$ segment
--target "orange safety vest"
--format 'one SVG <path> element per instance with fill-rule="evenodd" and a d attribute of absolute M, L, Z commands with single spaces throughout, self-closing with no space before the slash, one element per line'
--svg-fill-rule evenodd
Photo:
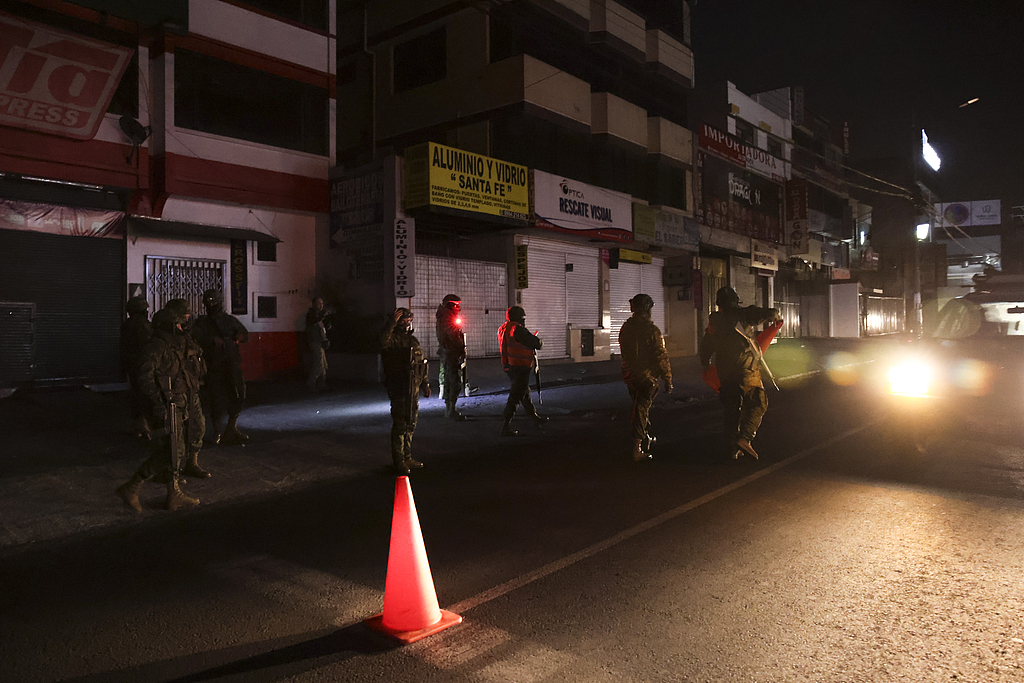
<path fill-rule="evenodd" d="M 533 367 L 535 351 L 514 339 L 514 333 L 517 323 L 508 320 L 502 324 L 497 333 L 499 345 L 501 361 L 504 367 L 514 366 L 519 367 Z"/>

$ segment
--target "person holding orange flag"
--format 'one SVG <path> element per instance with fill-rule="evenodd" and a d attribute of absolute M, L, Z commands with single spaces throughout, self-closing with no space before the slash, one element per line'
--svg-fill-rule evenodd
<path fill-rule="evenodd" d="M 763 348 L 754 337 L 756 328 L 772 322 L 776 332 L 781 321 L 779 309 L 750 306 L 741 308 L 738 294 L 732 287 L 722 287 L 716 294 L 717 311 L 711 315 L 708 327 L 700 343 L 699 355 L 706 379 L 713 387 L 713 371 L 717 370 L 719 397 L 723 405 L 723 435 L 735 459 L 742 453 L 757 459 L 758 455 L 751 443 L 767 409 L 767 397 L 762 382 Z M 771 342 L 766 334 L 764 347 Z"/>

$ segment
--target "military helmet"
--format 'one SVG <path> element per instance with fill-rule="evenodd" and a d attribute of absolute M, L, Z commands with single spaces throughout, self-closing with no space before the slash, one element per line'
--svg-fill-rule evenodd
<path fill-rule="evenodd" d="M 163 307 L 169 309 L 178 314 L 185 316 L 192 315 L 193 312 L 189 303 L 185 298 L 176 298 L 167 301 Z"/>
<path fill-rule="evenodd" d="M 457 307 L 461 307 L 461 299 L 458 295 L 450 294 L 445 296 L 442 302 L 442 305 L 448 308 L 453 309 Z"/>
<path fill-rule="evenodd" d="M 507 321 L 522 323 L 525 321 L 525 310 L 520 306 L 516 305 L 511 307 L 507 310 Z"/>
<path fill-rule="evenodd" d="M 130 298 L 129 298 L 126 304 L 126 310 L 130 313 L 140 313 L 147 312 L 149 308 L 149 303 L 143 296 L 135 296 Z"/>
<path fill-rule="evenodd" d="M 734 308 L 738 306 L 740 301 L 737 292 L 731 287 L 726 286 L 719 289 L 716 295 L 716 305 L 720 308 Z"/>
<path fill-rule="evenodd" d="M 649 311 L 653 308 L 654 304 L 652 297 L 643 293 L 641 293 L 634 296 L 630 301 L 631 306 L 634 311 Z"/>
<path fill-rule="evenodd" d="M 180 316 L 173 310 L 165 307 L 159 310 L 153 315 L 152 322 L 155 329 L 167 332 L 173 332 L 176 328 L 176 324 L 184 324 L 184 318 Z"/>

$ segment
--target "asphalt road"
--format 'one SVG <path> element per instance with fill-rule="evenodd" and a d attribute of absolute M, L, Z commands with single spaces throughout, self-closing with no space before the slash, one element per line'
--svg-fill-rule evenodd
<path fill-rule="evenodd" d="M 543 430 L 524 425 L 518 439 L 498 439 L 501 396 L 469 399 L 467 409 L 476 418 L 462 425 L 424 419 L 413 449 L 429 466 L 411 477 L 416 506 L 440 606 L 463 615 L 464 623 L 402 648 L 361 625 L 382 606 L 395 481 L 380 468 L 362 468 L 284 493 L 179 515 L 166 515 L 14 554 L 0 564 L 0 640 L 3 650 L 0 680 L 21 681 L 1015 681 L 1024 680 L 1024 583 L 1021 579 L 1024 541 L 1024 442 L 1002 431 L 994 438 L 983 429 L 946 432 L 918 458 L 896 449 L 882 405 L 866 390 L 813 382 L 770 394 L 770 411 L 757 441 L 761 461 L 725 459 L 717 447 L 715 406 L 658 398 L 656 460 L 639 466 L 628 462 L 622 385 L 575 387 L 546 391 L 544 410 L 554 418 Z M 350 436 L 357 441 L 387 427 L 386 415 L 370 409 Z M 306 429 L 296 417 L 294 439 Z"/>

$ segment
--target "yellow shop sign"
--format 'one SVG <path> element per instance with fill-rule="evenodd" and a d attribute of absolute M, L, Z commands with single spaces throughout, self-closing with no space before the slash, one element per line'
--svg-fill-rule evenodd
<path fill-rule="evenodd" d="M 430 142 L 408 148 L 405 153 L 406 179 L 405 209 L 429 206 L 486 214 L 523 221 L 527 220 L 529 211 L 528 176 L 526 167 Z"/>

